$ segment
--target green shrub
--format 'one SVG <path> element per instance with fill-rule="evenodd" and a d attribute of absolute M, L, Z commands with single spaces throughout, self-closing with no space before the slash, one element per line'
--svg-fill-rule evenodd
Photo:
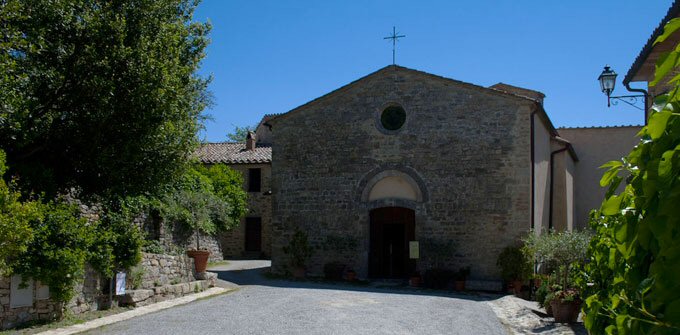
<path fill-rule="evenodd" d="M 84 270 L 84 265 L 90 252 L 89 248 L 97 236 L 96 223 L 89 224 L 86 219 L 79 217 L 78 207 L 55 201 L 41 205 L 43 218 L 31 221 L 34 238 L 30 242 L 26 251 L 17 258 L 13 267 L 15 273 L 20 274 L 24 278 L 31 278 L 39 280 L 50 287 L 50 293 L 52 298 L 57 301 L 66 302 L 73 296 L 73 288 L 76 281 L 82 277 Z"/>
<path fill-rule="evenodd" d="M 137 289 L 141 288 L 143 283 L 143 279 L 145 272 L 144 267 L 138 265 L 133 267 L 129 270 L 129 279 L 133 289 Z"/>
<path fill-rule="evenodd" d="M 133 204 L 136 200 L 127 199 L 115 204 L 109 204 L 102 216 L 97 228 L 97 235 L 91 246 L 88 261 L 94 268 L 106 277 L 112 277 L 116 271 L 129 269 L 138 264 L 141 259 L 141 249 L 144 242 L 143 235 L 140 229 L 133 223 L 134 219 L 139 213 L 138 209 Z"/>
<path fill-rule="evenodd" d="M 154 203 L 157 207 L 161 215 L 166 221 L 175 222 L 194 232 L 196 239 L 196 250 L 200 249 L 200 234 L 211 235 L 228 230 L 238 225 L 241 217 L 247 212 L 246 203 L 247 195 L 242 188 L 242 178 L 238 173 L 223 165 L 216 165 L 209 168 L 197 166 L 188 170 L 180 182 L 159 198 Z"/>
<path fill-rule="evenodd" d="M 497 266 L 499 266 L 501 270 L 501 276 L 505 281 L 521 280 L 525 280 L 529 278 L 533 272 L 532 267 L 532 261 L 520 247 L 508 246 L 500 253 L 497 259 Z"/>
<path fill-rule="evenodd" d="M 549 294 L 551 294 L 550 285 L 551 284 L 547 281 L 542 281 L 540 286 L 536 289 L 535 296 L 536 300 L 540 307 L 542 307 L 547 310 L 550 302 L 551 301 L 553 297 L 548 297 Z"/>
<path fill-rule="evenodd" d="M 283 248 L 283 252 L 290 257 L 291 266 L 296 267 L 305 267 L 307 261 L 311 255 L 313 250 L 310 246 L 308 242 L 308 238 L 306 233 L 300 230 L 296 230 L 293 235 L 287 246 Z"/>
<path fill-rule="evenodd" d="M 5 159 L 5 153 L 0 149 L 0 275 L 6 275 L 12 273 L 12 264 L 19 256 L 27 250 L 28 246 L 33 241 L 33 232 L 31 222 L 41 220 L 42 215 L 40 203 L 33 201 L 20 201 L 21 196 L 19 192 L 13 190 L 7 185 L 3 179 L 6 170 Z"/>
<path fill-rule="evenodd" d="M 164 248 L 158 240 L 144 240 L 142 250 L 147 253 L 160 254 L 166 253 Z"/>
<path fill-rule="evenodd" d="M 600 184 L 609 188 L 599 213 L 594 215 L 591 224 L 596 234 L 590 245 L 587 269 L 588 278 L 594 285 L 586 300 L 584 324 L 592 334 L 680 334 L 680 117 L 680 83 L 677 76 L 680 56 L 680 44 L 668 41 L 677 45 L 668 52 L 660 55 L 656 68 L 655 77 L 649 86 L 653 86 L 665 79 L 669 82 L 670 92 L 656 98 L 646 126 L 639 132 L 640 141 L 627 156 L 619 161 L 613 161 L 601 166 L 608 169 L 603 175 Z M 680 29 L 680 19 L 675 18 L 666 25 L 664 32 L 654 43 L 662 42 Z M 617 189 L 625 176 L 626 188 L 617 195 Z M 623 170 L 624 176 L 619 175 Z"/>

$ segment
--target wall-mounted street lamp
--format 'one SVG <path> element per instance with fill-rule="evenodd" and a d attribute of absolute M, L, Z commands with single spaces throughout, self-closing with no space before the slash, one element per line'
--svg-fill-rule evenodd
<path fill-rule="evenodd" d="M 644 111 L 646 108 L 646 106 L 640 107 L 636 105 L 639 100 L 637 99 L 641 98 L 642 102 L 646 105 L 646 95 L 633 95 L 615 96 L 611 96 L 611 94 L 614 90 L 617 75 L 607 64 L 601 74 L 597 77 L 601 87 L 602 92 L 606 94 L 608 99 L 608 108 L 612 105 L 617 105 L 619 101 L 623 102 L 633 107 Z"/>

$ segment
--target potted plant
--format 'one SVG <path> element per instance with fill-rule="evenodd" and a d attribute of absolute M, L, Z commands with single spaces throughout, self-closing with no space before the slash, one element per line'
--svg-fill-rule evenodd
<path fill-rule="evenodd" d="M 356 273 L 353 269 L 349 268 L 346 272 L 346 279 L 348 282 L 352 282 L 356 280 Z"/>
<path fill-rule="evenodd" d="M 555 322 L 564 323 L 571 323 L 576 322 L 579 314 L 581 302 L 579 291 L 573 287 L 565 290 L 559 289 L 554 292 L 551 292 L 545 300 L 548 300 L 555 320 Z"/>
<path fill-rule="evenodd" d="M 307 260 L 311 257 L 313 247 L 309 246 L 307 234 L 299 230 L 296 230 L 293 235 L 287 246 L 283 248 L 283 252 L 290 256 L 290 264 L 292 268 L 293 278 L 300 279 L 305 277 L 306 265 Z"/>
<path fill-rule="evenodd" d="M 353 236 L 349 235 L 326 235 L 325 240 L 320 247 L 329 254 L 333 254 L 337 259 L 341 259 L 345 261 L 352 258 L 357 249 L 358 243 L 357 239 Z M 352 281 L 356 280 L 356 273 L 352 268 L 342 261 L 338 260 L 328 263 L 324 266 L 324 271 L 326 279 L 335 280 L 343 280 L 343 275 L 347 281 Z"/>
<path fill-rule="evenodd" d="M 346 267 L 345 264 L 338 262 L 329 262 L 324 265 L 324 278 L 327 280 L 338 281 L 342 280 L 344 271 Z"/>
<path fill-rule="evenodd" d="M 421 284 L 422 278 L 421 280 L 420 272 L 418 271 L 416 271 L 410 276 L 409 281 L 409 285 L 413 287 L 419 287 Z"/>
<path fill-rule="evenodd" d="M 529 278 L 532 272 L 531 260 L 524 253 L 521 248 L 513 246 L 508 246 L 500 253 L 497 259 L 497 266 L 499 266 L 501 270 L 501 276 L 506 283 L 511 284 L 514 295 L 519 295 L 521 291 L 523 283 Z"/>
<path fill-rule="evenodd" d="M 468 266 L 466 267 L 460 268 L 458 271 L 454 273 L 454 289 L 457 291 L 463 291 L 465 290 L 465 286 L 466 278 L 469 276 L 470 272 L 470 267 Z"/>
<path fill-rule="evenodd" d="M 171 211 L 168 216 L 173 220 L 183 225 L 192 231 L 195 239 L 195 249 L 191 249 L 187 250 L 187 255 L 194 259 L 195 269 L 196 273 L 201 273 L 206 271 L 208 260 L 210 255 L 210 251 L 200 245 L 202 235 L 214 235 L 218 230 L 218 223 L 215 221 L 221 219 L 214 215 L 213 210 L 227 205 L 221 202 L 213 195 L 207 192 L 192 190 L 182 190 L 170 196 L 167 208 Z"/>
<path fill-rule="evenodd" d="M 201 237 L 205 235 L 211 236 L 230 229 L 238 225 L 242 216 L 246 211 L 245 203 L 246 195 L 240 188 L 231 186 L 240 184 L 237 173 L 230 169 L 225 165 L 217 164 L 210 167 L 195 166 L 188 169 L 177 186 L 172 192 L 168 192 L 158 203 L 160 212 L 165 219 L 194 234 L 196 244 L 195 249 L 187 251 L 188 256 L 194 258 L 195 268 L 197 273 L 205 272 L 210 252 L 206 249 L 201 247 Z"/>
<path fill-rule="evenodd" d="M 584 261 L 591 234 L 586 231 L 571 231 L 557 232 L 551 231 L 538 235 L 532 234 L 525 240 L 526 248 L 533 252 L 538 262 L 548 265 L 553 269 L 551 276 L 558 284 L 552 285 L 544 303 L 550 305 L 556 322 L 574 322 L 578 316 L 581 302 L 579 290 L 576 286 L 572 273 L 573 268 Z"/>

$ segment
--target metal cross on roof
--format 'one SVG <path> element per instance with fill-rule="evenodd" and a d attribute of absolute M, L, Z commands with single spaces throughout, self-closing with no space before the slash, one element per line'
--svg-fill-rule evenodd
<path fill-rule="evenodd" d="M 404 35 L 398 35 L 398 33 L 396 31 L 396 27 L 393 26 L 393 32 L 391 36 L 385 37 L 383 38 L 386 39 L 391 39 L 393 43 L 393 65 L 397 64 L 396 63 L 396 43 L 399 38 L 407 37 Z"/>

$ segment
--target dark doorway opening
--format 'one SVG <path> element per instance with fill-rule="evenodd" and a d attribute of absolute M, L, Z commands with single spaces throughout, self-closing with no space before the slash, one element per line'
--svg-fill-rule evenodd
<path fill-rule="evenodd" d="M 410 209 L 398 207 L 386 207 L 372 210 L 370 213 L 370 238 L 369 261 L 369 276 L 373 278 L 404 278 L 412 274 L 415 270 L 415 260 L 409 259 L 409 241 L 415 240 L 415 218 L 414 211 Z"/>
<path fill-rule="evenodd" d="M 258 218 L 246 218 L 245 233 L 245 251 L 250 252 L 260 252 L 261 250 L 262 227 L 261 226 L 261 218 L 257 217 Z"/>

